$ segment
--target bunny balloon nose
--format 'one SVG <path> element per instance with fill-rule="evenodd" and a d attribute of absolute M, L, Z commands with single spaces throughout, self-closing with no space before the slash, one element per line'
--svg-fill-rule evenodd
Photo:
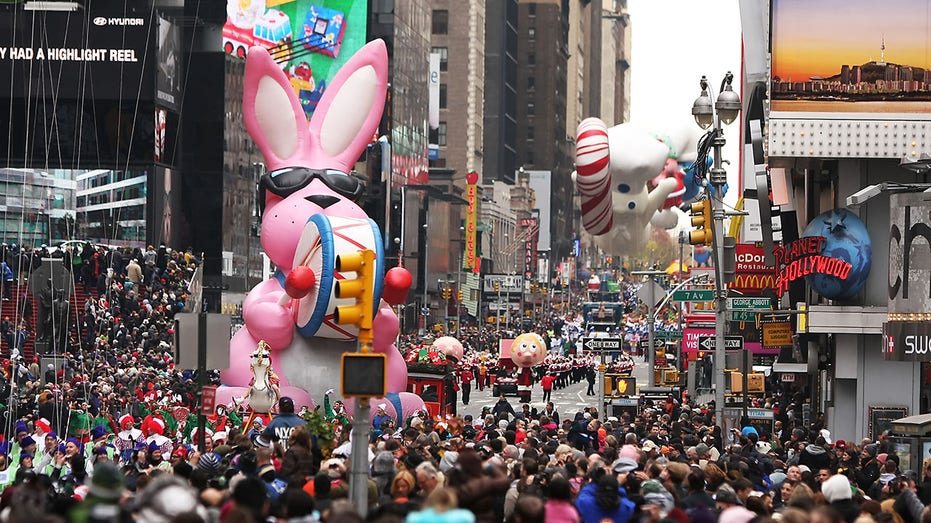
<path fill-rule="evenodd" d="M 318 206 L 322 209 L 325 209 L 330 206 L 336 203 L 341 200 L 339 198 L 331 195 L 323 194 L 314 194 L 306 197 L 305 199 Z"/>

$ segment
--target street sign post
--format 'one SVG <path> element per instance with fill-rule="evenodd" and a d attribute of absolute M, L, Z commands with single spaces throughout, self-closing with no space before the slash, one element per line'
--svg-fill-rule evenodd
<path fill-rule="evenodd" d="M 759 310 L 768 311 L 772 309 L 772 300 L 767 297 L 732 297 L 727 299 L 727 310 Z"/>
<path fill-rule="evenodd" d="M 623 346 L 623 340 L 620 338 L 600 338 L 582 337 L 582 343 L 583 349 L 587 351 L 602 352 L 621 351 Z"/>
<path fill-rule="evenodd" d="M 727 314 L 730 321 L 749 322 L 755 322 L 757 317 L 757 310 L 726 310 Z"/>
<path fill-rule="evenodd" d="M 708 302 L 714 300 L 714 289 L 691 289 L 689 290 L 678 290 L 673 292 L 672 299 L 674 301 L 697 302 Z"/>
<path fill-rule="evenodd" d="M 637 292 L 638 298 L 649 307 L 656 307 L 665 296 L 666 292 L 664 288 L 653 280 L 651 280 L 644 283 Z"/>
<path fill-rule="evenodd" d="M 743 350 L 743 343 L 744 341 L 742 336 L 725 336 L 725 351 L 738 351 Z M 715 335 L 708 335 L 706 336 L 699 336 L 698 344 L 701 349 L 707 351 L 714 351 L 716 347 L 715 339 Z"/>
<path fill-rule="evenodd" d="M 647 350 L 650 346 L 649 339 L 640 339 L 638 342 L 638 347 L 642 350 Z M 655 348 L 663 347 L 665 344 L 665 339 L 655 338 L 653 344 Z"/>

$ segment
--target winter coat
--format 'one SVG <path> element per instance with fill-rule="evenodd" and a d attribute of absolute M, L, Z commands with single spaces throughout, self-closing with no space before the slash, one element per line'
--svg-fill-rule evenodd
<path fill-rule="evenodd" d="M 831 460 L 830 456 L 823 447 L 813 444 L 808 444 L 802 452 L 799 459 L 799 464 L 808 466 L 814 473 L 823 468 L 829 468 Z"/>
<path fill-rule="evenodd" d="M 307 481 L 308 477 L 313 475 L 314 471 L 314 461 L 311 451 L 302 445 L 295 445 L 288 448 L 283 457 L 281 467 L 277 475 L 289 484 L 290 487 L 301 488 Z"/>
<path fill-rule="evenodd" d="M 621 503 L 617 510 L 610 513 L 604 511 L 597 505 L 595 496 L 597 488 L 597 484 L 589 484 L 582 488 L 576 500 L 576 507 L 579 512 L 583 523 L 601 523 L 606 520 L 616 523 L 627 523 L 631 518 L 635 509 L 635 504 L 627 498 L 626 490 L 621 487 L 618 488 L 621 500 Z"/>

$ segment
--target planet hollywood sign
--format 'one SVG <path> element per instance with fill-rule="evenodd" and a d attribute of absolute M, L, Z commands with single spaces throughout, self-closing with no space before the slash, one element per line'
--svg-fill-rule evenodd
<path fill-rule="evenodd" d="M 780 268 L 776 281 L 776 293 L 781 296 L 787 291 L 790 283 L 795 280 L 811 274 L 823 274 L 843 280 L 849 276 L 852 266 L 849 262 L 838 258 L 834 258 L 823 255 L 826 238 L 822 236 L 810 236 L 798 239 L 786 246 L 777 246 L 774 251 L 777 264 Z"/>

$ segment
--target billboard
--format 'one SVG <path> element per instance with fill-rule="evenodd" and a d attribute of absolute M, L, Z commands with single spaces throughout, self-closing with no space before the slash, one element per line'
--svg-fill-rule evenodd
<path fill-rule="evenodd" d="M 539 229 L 537 250 L 542 251 L 551 251 L 551 235 L 550 231 L 551 209 L 551 200 L 553 192 L 551 181 L 552 175 L 551 171 L 541 170 L 533 170 L 527 171 L 529 186 L 534 192 L 535 203 L 533 207 L 539 210 Z"/>
<path fill-rule="evenodd" d="M 181 97 L 181 77 L 183 69 L 181 65 L 181 28 L 159 14 L 158 19 L 157 48 L 156 95 L 157 103 L 176 111 L 180 108 Z"/>
<path fill-rule="evenodd" d="M 156 53 L 147 51 L 155 36 L 150 27 L 156 20 L 147 2 L 126 2 L 114 0 L 99 0 L 87 5 L 87 9 L 76 12 L 38 11 L 13 13 L 7 12 L 0 20 L 4 40 L 0 50 L 0 83 L 12 98 L 45 98 L 71 100 L 85 97 L 100 100 L 142 99 L 151 100 L 154 94 L 151 75 L 145 63 Z"/>
<path fill-rule="evenodd" d="M 775 267 L 766 264 L 763 247 L 753 244 L 736 244 L 736 277 L 734 282 L 728 284 L 729 289 L 738 291 L 744 295 L 758 296 L 768 289 L 776 289 L 777 272 Z"/>
<path fill-rule="evenodd" d="M 309 120 L 327 86 L 340 68 L 366 41 L 367 0 L 227 0 L 227 19 L 222 32 L 223 45 L 225 53 L 244 59 L 249 48 L 256 45 L 266 47 L 288 76 Z"/>
<path fill-rule="evenodd" d="M 191 239 L 189 226 L 182 211 L 181 175 L 179 171 L 160 166 L 155 166 L 153 183 L 147 188 L 151 195 L 148 224 L 149 229 L 146 235 L 148 242 L 154 244 L 163 243 L 169 246 L 178 246 L 190 245 Z"/>
<path fill-rule="evenodd" d="M 889 321 L 883 323 L 883 358 L 888 361 L 931 361 L 931 325 L 926 321 Z"/>
<path fill-rule="evenodd" d="M 825 0 L 773 0 L 772 31 L 772 69 L 771 110 L 814 113 L 914 113 L 931 111 L 931 64 L 928 60 L 931 44 L 927 38 L 928 26 L 924 17 L 915 15 L 931 10 L 931 0 L 891 0 L 878 4 L 871 0 L 849 0 L 839 9 L 837 2 Z"/>
<path fill-rule="evenodd" d="M 890 195 L 890 222 L 888 276 L 888 311 L 890 315 L 925 314 L 931 311 L 931 242 L 931 206 L 925 193 L 903 193 Z"/>

